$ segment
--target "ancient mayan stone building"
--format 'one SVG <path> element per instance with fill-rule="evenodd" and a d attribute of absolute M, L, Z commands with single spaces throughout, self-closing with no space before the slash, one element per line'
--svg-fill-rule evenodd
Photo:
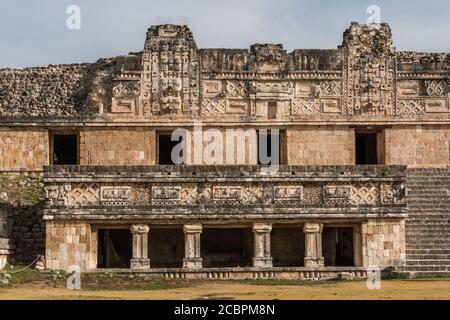
<path fill-rule="evenodd" d="M 172 277 L 290 277 L 311 278 L 334 277 L 342 271 L 364 278 L 370 265 L 386 270 L 425 274 L 450 273 L 450 168 L 449 164 L 450 118 L 449 80 L 450 54 L 403 52 L 393 48 L 390 26 L 352 23 L 338 48 L 328 50 L 298 49 L 288 53 L 280 44 L 256 44 L 247 49 L 198 49 L 189 27 L 173 25 L 152 26 L 148 31 L 143 51 L 87 64 L 59 65 L 38 68 L 0 69 L 0 166 L 5 182 L 0 193 L 0 256 L 18 259 L 45 252 L 46 268 L 66 269 L 75 264 L 83 270 L 130 269 Z M 208 138 L 225 141 L 228 152 L 214 150 L 212 163 L 199 156 L 194 147 L 207 146 Z M 171 153 L 177 141 L 172 141 L 170 134 L 179 127 L 187 130 L 182 138 L 184 165 L 174 165 Z M 268 141 L 280 156 L 268 169 L 260 154 L 261 141 Z M 15 198 L 19 192 L 34 187 L 46 194 L 26 198 L 32 210 Z"/>

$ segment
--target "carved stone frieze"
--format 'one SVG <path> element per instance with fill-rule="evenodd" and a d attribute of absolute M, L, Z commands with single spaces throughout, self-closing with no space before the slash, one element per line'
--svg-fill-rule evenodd
<path fill-rule="evenodd" d="M 117 183 L 113 185 L 96 183 L 88 183 L 47 186 L 46 193 L 49 207 L 65 206 L 70 207 L 115 206 L 120 207 L 134 206 L 141 207 L 164 206 L 195 206 L 199 205 L 212 206 L 269 206 L 273 205 L 290 207 L 301 206 L 347 207 L 358 206 L 397 205 L 403 203 L 404 189 L 401 184 L 369 182 L 357 182 L 345 184 L 327 184 L 323 185 L 319 182 L 298 183 L 257 182 L 233 183 L 213 182 L 203 183 L 188 182 L 172 183 Z"/>

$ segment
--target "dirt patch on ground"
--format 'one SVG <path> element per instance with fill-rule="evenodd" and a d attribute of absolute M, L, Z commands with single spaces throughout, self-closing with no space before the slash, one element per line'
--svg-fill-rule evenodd
<path fill-rule="evenodd" d="M 0 299 L 174 299 L 178 300 L 195 299 L 446 299 L 450 299 L 450 279 L 402 280 L 382 280 L 381 289 L 377 290 L 368 289 L 365 281 L 346 281 L 340 282 L 334 281 L 314 282 L 291 280 L 250 280 L 246 281 L 218 280 L 201 280 L 167 279 L 127 274 L 107 274 L 87 273 L 82 275 L 81 282 L 81 290 L 69 290 L 66 286 L 67 275 L 63 273 L 58 274 L 46 272 L 27 271 L 23 273 L 12 274 L 8 285 L 0 288 Z"/>

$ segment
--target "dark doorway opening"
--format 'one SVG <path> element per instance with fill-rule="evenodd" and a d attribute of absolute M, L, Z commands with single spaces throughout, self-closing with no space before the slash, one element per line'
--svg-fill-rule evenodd
<path fill-rule="evenodd" d="M 356 155 L 356 164 L 361 165 L 374 164 L 378 164 L 377 149 L 377 133 L 361 132 L 355 132 L 356 141 L 355 145 Z"/>
<path fill-rule="evenodd" d="M 253 252 L 253 234 L 251 228 L 234 228 L 230 229 L 214 228 L 204 228 L 201 237 L 201 255 L 203 259 L 203 267 L 245 267 L 252 266 Z"/>
<path fill-rule="evenodd" d="M 97 268 L 130 268 L 130 260 L 132 256 L 132 237 L 129 229 L 98 229 L 98 245 Z"/>
<path fill-rule="evenodd" d="M 184 234 L 182 228 L 162 228 L 160 229 L 151 227 L 149 235 L 149 251 L 150 263 L 152 268 L 181 268 L 183 263 L 184 253 Z"/>
<path fill-rule="evenodd" d="M 300 228 L 288 227 L 279 227 L 273 226 L 271 233 L 271 252 L 273 260 L 273 267 L 297 267 L 304 266 L 304 250 L 305 246 L 304 239 L 304 234 Z"/>
<path fill-rule="evenodd" d="M 323 229 L 322 242 L 323 254 L 325 261 L 325 266 L 355 266 L 354 259 L 353 234 L 353 227 L 326 227 Z"/>
<path fill-rule="evenodd" d="M 55 165 L 74 165 L 78 164 L 78 137 L 76 134 L 70 135 L 58 135 L 54 134 L 53 137 L 53 156 L 52 163 Z"/>
<path fill-rule="evenodd" d="M 158 160 L 160 165 L 175 165 L 175 159 L 172 159 L 172 151 L 174 147 L 182 141 L 183 141 L 182 137 L 180 137 L 178 141 L 171 141 L 172 135 L 168 133 L 161 133 L 159 134 L 158 135 Z M 180 154 L 180 158 L 184 155 Z"/>

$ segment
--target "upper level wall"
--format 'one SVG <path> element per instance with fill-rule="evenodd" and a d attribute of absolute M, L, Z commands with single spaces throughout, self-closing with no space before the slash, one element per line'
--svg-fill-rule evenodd
<path fill-rule="evenodd" d="M 415 166 L 450 166 L 450 127 L 438 126 L 396 126 L 385 130 L 386 148 L 386 164 L 393 164 Z"/>
<path fill-rule="evenodd" d="M 0 170 L 42 170 L 43 166 L 48 164 L 49 155 L 48 154 L 49 150 L 48 135 L 47 130 L 39 128 L 19 128 L 7 129 L 0 128 Z"/>
<path fill-rule="evenodd" d="M 326 126 L 320 127 L 307 126 L 296 129 L 287 130 L 287 139 L 288 165 L 350 165 L 355 164 L 355 141 L 354 130 L 350 129 L 346 126 L 338 127 Z"/>
<path fill-rule="evenodd" d="M 158 164 L 158 135 L 172 132 L 167 128 L 159 130 L 149 127 L 99 128 L 86 128 L 78 129 L 70 126 L 66 131 L 27 127 L 0 129 L 0 170 L 42 170 L 44 165 L 48 165 L 52 148 L 50 136 L 54 133 L 74 133 L 79 135 L 78 157 L 80 165 L 151 165 Z M 355 165 L 355 128 L 348 126 L 320 126 L 280 126 L 281 132 L 280 160 L 282 164 L 295 165 Z M 443 125 L 398 125 L 390 127 L 379 126 L 377 131 L 385 133 L 379 136 L 378 146 L 381 163 L 392 165 L 427 166 L 450 166 L 450 127 Z M 194 130 L 188 130 L 188 147 L 184 149 L 186 155 L 184 163 L 200 165 L 218 165 L 222 164 L 235 165 L 254 165 L 258 163 L 258 144 L 257 131 L 244 127 L 228 132 L 224 128 L 212 131 L 208 127 L 204 127 L 201 135 L 196 134 Z"/>
<path fill-rule="evenodd" d="M 156 151 L 155 142 L 155 130 L 140 128 L 120 128 L 106 129 L 94 128 L 80 131 L 80 147 L 80 159 L 79 163 L 82 165 L 151 165 L 155 164 L 155 155 Z"/>

